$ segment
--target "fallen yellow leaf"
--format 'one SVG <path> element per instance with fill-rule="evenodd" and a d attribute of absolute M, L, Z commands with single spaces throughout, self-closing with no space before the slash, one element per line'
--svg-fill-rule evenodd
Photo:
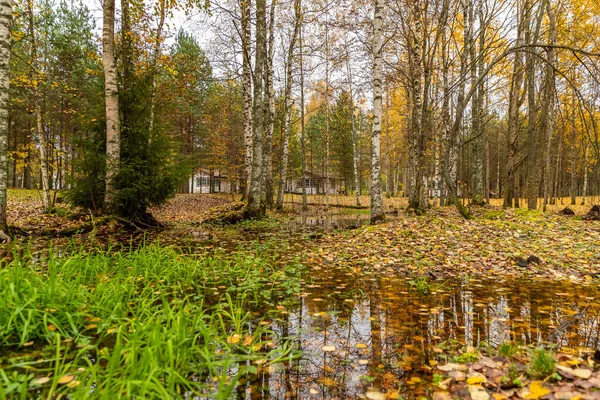
<path fill-rule="evenodd" d="M 529 392 L 530 393 L 525 396 L 526 399 L 537 399 L 551 393 L 551 391 L 545 387 L 543 385 L 542 381 L 532 381 L 529 388 Z"/>
<path fill-rule="evenodd" d="M 75 376 L 73 375 L 63 375 L 58 381 L 59 384 L 65 384 L 70 382 L 74 380 L 75 378 Z"/>

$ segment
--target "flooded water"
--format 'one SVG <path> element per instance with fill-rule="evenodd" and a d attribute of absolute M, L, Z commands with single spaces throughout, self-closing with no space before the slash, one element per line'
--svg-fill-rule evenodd
<path fill-rule="evenodd" d="M 435 372 L 435 365 L 446 363 L 462 347 L 472 346 L 494 349 L 506 342 L 529 345 L 553 344 L 563 352 L 586 355 L 598 348 L 600 337 L 600 289 L 596 283 L 588 282 L 522 280 L 518 281 L 479 280 L 449 281 L 423 281 L 366 274 L 358 276 L 334 265 L 309 265 L 302 291 L 296 298 L 281 299 L 286 309 L 274 318 L 272 327 L 279 338 L 290 338 L 302 354 L 300 358 L 265 368 L 259 368 L 260 374 L 243 380 L 237 391 L 239 399 L 310 399 L 402 398 L 411 399 L 431 397 L 431 378 Z M 233 249 L 241 244 L 279 238 L 289 241 L 287 250 L 278 249 L 286 259 L 292 258 L 308 246 L 319 246 L 306 233 L 352 229 L 368 223 L 368 215 L 358 213 L 353 215 L 313 216 L 298 217 L 273 229 L 247 229 L 233 240 L 218 232 L 214 233 L 215 248 Z"/>
<path fill-rule="evenodd" d="M 564 351 L 582 355 L 592 353 L 600 344 L 600 288 L 594 282 L 548 281 L 492 281 L 470 280 L 452 282 L 408 280 L 401 277 L 384 277 L 373 274 L 354 275 L 334 265 L 310 265 L 300 295 L 280 300 L 286 308 L 274 317 L 272 327 L 278 337 L 291 339 L 302 355 L 297 359 L 260 369 L 260 374 L 242 380 L 237 392 L 240 399 L 321 399 L 394 398 L 391 394 L 410 399 L 431 396 L 429 383 L 435 371 L 435 365 L 448 362 L 455 349 L 468 346 L 496 348 L 504 342 L 538 345 L 552 343 Z M 298 217 L 271 229 L 207 230 L 202 227 L 167 232 L 172 242 L 161 236 L 161 243 L 178 245 L 192 253 L 207 247 L 232 252 L 241 247 L 252 248 L 248 244 L 265 240 L 287 240 L 286 250 L 277 249 L 287 259 L 293 258 L 309 246 L 319 246 L 306 233 L 355 228 L 368 223 L 368 214 L 356 213 L 351 215 L 318 215 Z"/>
<path fill-rule="evenodd" d="M 429 283 L 429 290 L 418 290 L 404 279 L 369 276 L 355 277 L 336 270 L 316 270 L 305 284 L 303 292 L 274 325 L 279 335 L 293 337 L 302 354 L 300 359 L 268 369 L 240 391 L 240 398 L 302 399 L 307 398 L 346 399 L 364 398 L 367 393 L 372 393 L 368 398 L 377 398 L 383 393 L 394 393 L 410 399 L 428 395 L 426 381 L 434 372 L 435 364 L 448 361 L 446 349 L 467 346 L 495 348 L 504 342 L 530 344 L 555 343 L 564 351 L 585 354 L 598 348 L 600 308 L 598 304 L 600 293 L 597 286 L 567 282 L 522 282 L 470 281 L 450 283 Z M 577 322 L 573 324 L 568 323 L 574 318 Z"/>

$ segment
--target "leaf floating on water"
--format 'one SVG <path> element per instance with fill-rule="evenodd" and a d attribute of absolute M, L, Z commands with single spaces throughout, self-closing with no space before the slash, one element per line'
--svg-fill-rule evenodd
<path fill-rule="evenodd" d="M 69 374 L 70 375 L 65 375 L 61 377 L 58 381 L 59 384 L 65 384 L 70 382 L 74 380 L 75 379 L 75 375 Z"/>
<path fill-rule="evenodd" d="M 325 345 L 327 346 L 323 346 L 322 349 L 325 352 L 334 352 L 336 349 L 336 347 L 332 345 Z"/>
<path fill-rule="evenodd" d="M 371 391 L 367 391 L 366 395 L 367 399 L 376 400 L 385 400 L 386 398 L 386 396 L 382 393 L 376 390 L 369 390 Z"/>

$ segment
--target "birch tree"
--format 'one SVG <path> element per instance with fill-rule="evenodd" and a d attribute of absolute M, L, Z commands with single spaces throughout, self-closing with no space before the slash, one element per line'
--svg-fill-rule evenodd
<path fill-rule="evenodd" d="M 115 186 L 114 179 L 119 170 L 120 154 L 120 125 L 116 59 L 115 54 L 114 26 L 115 24 L 115 0 L 104 0 L 103 11 L 103 27 L 102 40 L 103 44 L 102 55 L 105 81 L 106 139 L 106 188 L 104 200 L 104 206 L 105 210 L 110 212 L 114 210 Z"/>
<path fill-rule="evenodd" d="M 30 102 L 34 111 L 36 123 L 36 134 L 38 141 L 40 161 L 41 176 L 42 202 L 44 210 L 47 211 L 50 209 L 50 184 L 48 166 L 48 145 L 42 117 L 42 95 L 40 89 L 42 82 L 42 76 L 38 58 L 36 35 L 34 17 L 33 0 L 28 0 L 27 3 L 28 12 L 29 32 L 31 44 L 30 50 L 32 91 Z"/>
<path fill-rule="evenodd" d="M 375 224 L 385 220 L 383 205 L 380 164 L 380 160 L 381 144 L 380 146 L 381 134 L 382 102 L 382 74 L 383 61 L 382 57 L 383 49 L 383 22 L 384 4 L 383 0 L 375 0 L 372 53 L 373 55 L 373 122 L 371 140 L 371 189 L 370 193 L 371 199 L 371 223 Z"/>
<path fill-rule="evenodd" d="M 264 77 L 264 73 L 267 55 L 267 43 L 266 36 L 267 32 L 266 19 L 266 0 L 256 0 L 256 49 L 254 75 L 253 126 L 253 156 L 249 198 L 245 210 L 246 217 L 258 217 L 265 214 L 265 205 L 263 202 L 263 181 L 264 177 L 263 162 L 263 141 L 265 114 L 265 108 L 263 92 Z"/>
<path fill-rule="evenodd" d="M 286 67 L 285 65 L 286 77 L 284 93 L 285 121 L 284 134 L 282 147 L 281 166 L 279 181 L 279 188 L 276 206 L 278 210 L 283 208 L 285 189 L 285 183 L 287 179 L 287 172 L 289 160 L 289 145 L 291 128 L 292 108 L 291 94 L 293 83 L 293 61 L 296 42 L 299 35 L 301 20 L 301 0 L 294 0 L 294 23 L 293 30 L 287 52 Z"/>
<path fill-rule="evenodd" d="M 9 80 L 11 41 L 12 0 L 0 0 L 0 237 L 5 236 L 4 231 L 7 227 L 7 196 L 8 174 L 8 160 L 7 156 L 8 148 L 8 138 L 9 126 L 8 122 L 9 102 Z"/>
<path fill-rule="evenodd" d="M 242 82 L 244 105 L 244 113 L 243 117 L 244 123 L 244 144 L 245 148 L 244 169 L 245 174 L 244 179 L 244 190 L 243 199 L 249 199 L 252 169 L 253 147 L 252 110 L 252 78 L 251 55 L 251 23 L 250 19 L 251 13 L 251 0 L 241 0 L 241 25 L 242 33 L 241 37 L 243 62 L 242 60 Z"/>
<path fill-rule="evenodd" d="M 270 5 L 267 46 L 267 52 L 265 64 L 265 134 L 263 165 L 265 185 L 263 193 L 266 199 L 265 206 L 269 209 L 273 207 L 273 180 L 272 149 L 273 135 L 275 119 L 275 97 L 273 79 L 273 61 L 275 45 L 274 40 L 274 32 L 276 5 L 276 0 L 272 0 Z"/>

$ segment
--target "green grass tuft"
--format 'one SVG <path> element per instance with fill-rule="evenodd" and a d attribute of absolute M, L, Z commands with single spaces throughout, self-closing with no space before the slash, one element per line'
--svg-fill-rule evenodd
<path fill-rule="evenodd" d="M 153 245 L 130 252 L 105 252 L 90 254 L 80 250 L 63 256 L 53 256 L 38 263 L 29 255 L 15 255 L 14 261 L 0 272 L 0 398 L 29 397 L 88 399 L 127 398 L 176 398 L 193 397 L 228 398 L 242 376 L 256 372 L 258 366 L 298 356 L 286 338 L 279 338 L 269 325 L 259 323 L 276 317 L 275 305 L 278 299 L 299 291 L 300 265 L 277 266 L 260 254 L 239 256 L 233 259 L 216 256 L 205 258 L 186 256 L 176 250 Z"/>
<path fill-rule="evenodd" d="M 534 350 L 531 356 L 530 361 L 528 372 L 533 378 L 543 379 L 551 375 L 555 372 L 556 362 L 554 355 L 551 351 L 546 350 L 542 348 L 539 348 Z"/>

